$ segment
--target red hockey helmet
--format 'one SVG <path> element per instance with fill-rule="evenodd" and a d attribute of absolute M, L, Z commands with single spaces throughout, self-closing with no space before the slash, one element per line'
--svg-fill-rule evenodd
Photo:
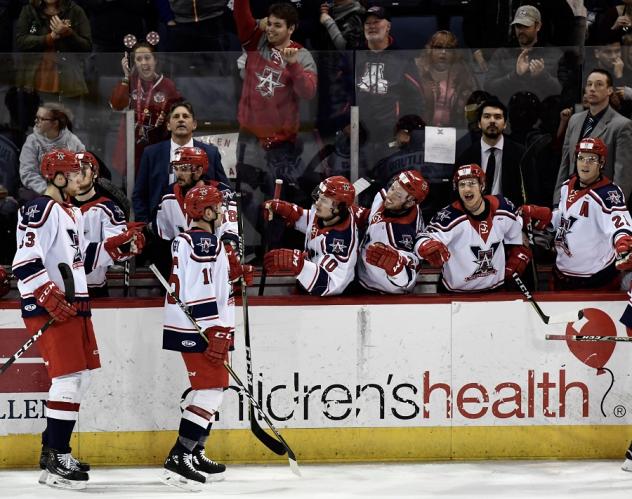
<path fill-rule="evenodd" d="M 459 167 L 455 172 L 453 178 L 453 188 L 455 192 L 458 191 L 458 181 L 470 178 L 474 178 L 478 180 L 481 187 L 482 192 L 485 188 L 485 174 L 481 167 L 477 164 L 467 164 Z"/>
<path fill-rule="evenodd" d="M 416 203 L 421 203 L 425 199 L 429 192 L 429 184 L 417 170 L 407 170 L 399 173 L 396 178 L 395 178 L 406 192 L 415 199 Z"/>
<path fill-rule="evenodd" d="M 86 151 L 82 151 L 75 154 L 78 161 L 82 169 L 86 168 L 90 168 L 93 172 L 95 176 L 98 176 L 99 170 L 99 165 L 98 161 L 94 155 L 90 152 Z"/>
<path fill-rule="evenodd" d="M 0 267 L 0 297 L 2 297 L 6 295 L 10 290 L 10 284 L 8 275 L 5 269 L 1 266 Z"/>
<path fill-rule="evenodd" d="M 204 149 L 197 147 L 180 147 L 175 152 L 174 159 L 171 163 L 172 166 L 179 166 L 190 165 L 192 172 L 201 170 L 202 175 L 208 171 L 209 162 L 208 161 L 208 157 Z"/>
<path fill-rule="evenodd" d="M 326 179 L 320 183 L 315 192 L 316 197 L 321 194 L 335 201 L 340 205 L 350 206 L 353 204 L 355 197 L 355 188 L 348 179 L 343 176 L 333 176 Z"/>
<path fill-rule="evenodd" d="M 608 150 L 606 145 L 601 139 L 588 137 L 580 140 L 576 145 L 576 154 L 583 152 L 596 154 L 605 160 L 607 156 Z M 601 163 L 603 167 L 605 161 Z"/>
<path fill-rule="evenodd" d="M 223 195 L 216 187 L 208 185 L 191 188 L 186 194 L 184 204 L 184 211 L 192 220 L 198 220 L 202 218 L 204 211 L 207 207 L 215 206 L 223 201 Z"/>
<path fill-rule="evenodd" d="M 70 173 L 77 173 L 81 172 L 81 168 L 74 152 L 66 149 L 57 149 L 51 151 L 43 156 L 41 164 L 41 172 L 44 178 L 52 181 L 57 173 L 63 173 L 67 178 Z"/>

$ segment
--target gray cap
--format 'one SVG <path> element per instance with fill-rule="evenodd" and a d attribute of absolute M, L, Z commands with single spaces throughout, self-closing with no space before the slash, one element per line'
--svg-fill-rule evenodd
<path fill-rule="evenodd" d="M 540 12 L 536 7 L 529 5 L 525 5 L 518 8 L 515 15 L 513 20 L 512 25 L 517 24 L 530 27 L 537 23 L 541 23 L 541 16 Z"/>

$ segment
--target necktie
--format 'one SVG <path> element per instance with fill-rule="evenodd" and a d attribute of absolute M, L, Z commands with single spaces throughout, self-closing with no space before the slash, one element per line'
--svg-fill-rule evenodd
<path fill-rule="evenodd" d="M 589 136 L 594 126 L 594 118 L 590 115 L 588 115 L 587 118 L 582 134 L 582 138 Z"/>
<path fill-rule="evenodd" d="M 487 163 L 486 172 L 486 186 L 487 184 L 486 193 L 492 193 L 496 165 L 496 161 L 495 154 L 496 149 L 497 148 L 493 147 L 489 149 L 489 158 Z"/>

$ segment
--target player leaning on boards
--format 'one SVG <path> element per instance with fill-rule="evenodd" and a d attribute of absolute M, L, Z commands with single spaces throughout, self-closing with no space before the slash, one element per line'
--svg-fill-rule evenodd
<path fill-rule="evenodd" d="M 368 227 L 362 242 L 357 266 L 358 282 L 365 288 L 369 290 L 395 294 L 410 293 L 415 286 L 420 258 L 414 251 L 415 242 L 420 236 L 424 228 L 420 204 L 428 195 L 429 185 L 420 173 L 414 170 L 407 170 L 396 175 L 392 180 L 388 190 L 382 190 L 376 194 L 370 211 L 364 210 L 368 218 Z"/>
<path fill-rule="evenodd" d="M 629 253 L 632 248 L 632 225 L 622 190 L 602 174 L 608 148 L 600 138 L 583 138 L 576 146 L 577 173 L 573 175 L 562 185 L 559 206 L 552 212 L 549 208 L 525 204 L 520 210 L 525 221 L 534 220 L 536 228 L 555 230 L 554 242 L 557 255 L 553 271 L 555 289 L 559 290 L 588 289 L 619 290 L 620 270 L 632 270 L 632 262 L 629 258 Z"/>
<path fill-rule="evenodd" d="M 358 248 L 358 232 L 355 215 L 352 207 L 355 197 L 355 189 L 349 180 L 341 176 L 332 176 L 321 182 L 313 193 L 314 203 L 308 211 L 297 205 L 280 200 L 268 200 L 264 205 L 267 210 L 271 210 L 285 220 L 287 226 L 291 226 L 305 234 L 304 250 L 294 249 L 277 249 L 269 251 L 264 257 L 264 265 L 268 273 L 289 272 L 296 276 L 300 286 L 312 295 L 325 296 L 341 294 L 353 280 Z"/>
<path fill-rule="evenodd" d="M 430 222 L 426 233 L 421 236 L 415 247 L 419 255 L 434 266 L 442 266 L 440 290 L 455 292 L 488 291 L 502 287 L 506 279 L 515 273 L 522 274 L 531 258 L 531 253 L 528 247 L 523 245 L 522 233 L 522 221 L 516 213 L 513 203 L 501 195 L 484 195 L 485 187 L 485 173 L 477 164 L 469 164 L 458 167 L 453 178 L 453 188 L 458 196 L 457 200 L 437 213 Z"/>
<path fill-rule="evenodd" d="M 207 480 L 207 476 L 217 478 L 226 467 L 207 458 L 204 449 L 211 427 L 211 420 L 221 405 L 224 390 L 228 385 L 228 373 L 223 364 L 228 358 L 228 351 L 231 346 L 235 327 L 233 291 L 229 279 L 229 261 L 227 253 L 215 232 L 222 223 L 222 193 L 213 186 L 197 186 L 189 190 L 184 201 L 184 211 L 192 221 L 191 228 L 177 235 L 172 242 L 172 268 L 169 280 L 177 296 L 189 309 L 190 313 L 204 332 L 208 343 L 192 325 L 174 300 L 167 295 L 164 316 L 163 349 L 180 351 L 184 360 L 192 390 L 187 397 L 187 405 L 182 413 L 177 440 L 164 463 L 165 470 L 162 479 L 165 484 L 189 490 L 198 490 Z"/>
<path fill-rule="evenodd" d="M 54 321 L 39 340 L 39 347 L 51 381 L 45 412 L 48 424 L 42 435 L 42 449 L 39 466 L 44 470 L 39 482 L 55 487 L 78 489 L 85 488 L 88 478 L 89 465 L 77 461 L 71 454 L 69 442 L 78 414 L 81 400 L 87 389 L 91 371 L 101 366 L 92 325 L 86 275 L 99 266 L 107 266 L 141 251 L 143 244 L 143 235 L 132 229 L 98 243 L 89 243 L 84 236 L 84 221 L 80 210 L 69 203 L 70 197 L 78 194 L 84 174 L 74 152 L 67 150 L 55 150 L 42 157 L 41 172 L 48 184 L 44 194 L 28 203 L 22 208 L 17 230 L 18 248 L 13 261 L 13 273 L 18 279 L 18 288 L 21 295 L 22 316 L 29 334 L 33 334 L 52 317 Z M 74 302 L 69 303 L 63 293 L 64 287 L 58 266 L 61 262 L 71 267 L 75 291 Z"/>

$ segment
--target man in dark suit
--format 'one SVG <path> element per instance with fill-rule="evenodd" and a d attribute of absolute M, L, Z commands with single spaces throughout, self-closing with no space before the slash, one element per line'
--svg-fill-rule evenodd
<path fill-rule="evenodd" d="M 173 105 L 169 112 L 167 128 L 171 133 L 171 139 L 149 146 L 144 150 L 132 197 L 135 221 L 150 222 L 153 218 L 162 198 L 168 187 L 174 180 L 170 168 L 176 149 L 183 147 L 199 147 L 207 153 L 209 164 L 207 176 L 209 180 L 215 180 L 230 188 L 230 184 L 224 172 L 219 151 L 215 146 L 205 144 L 193 139 L 193 132 L 197 126 L 192 105 L 187 102 L 181 102 Z"/>
<path fill-rule="evenodd" d="M 488 194 L 501 194 L 510 200 L 516 205 L 524 204 L 523 193 L 523 181 L 521 171 L 521 163 L 524 152 L 523 147 L 504 136 L 503 132 L 506 127 L 507 110 L 503 103 L 492 97 L 483 103 L 478 110 L 478 122 L 482 135 L 480 141 L 474 143 L 457 158 L 456 167 L 466 164 L 479 164 L 486 174 L 486 189 Z"/>
<path fill-rule="evenodd" d="M 554 206 L 559 202 L 561 185 L 575 172 L 576 166 L 575 144 L 585 137 L 599 138 L 607 145 L 608 153 L 602 173 L 620 187 L 628 203 L 632 192 L 632 121 L 619 114 L 609 105 L 610 97 L 614 91 L 612 77 L 608 71 L 603 69 L 593 69 L 587 76 L 585 91 L 585 97 L 589 106 L 588 110 L 571 116 L 565 136 L 561 160 L 554 197 Z"/>

